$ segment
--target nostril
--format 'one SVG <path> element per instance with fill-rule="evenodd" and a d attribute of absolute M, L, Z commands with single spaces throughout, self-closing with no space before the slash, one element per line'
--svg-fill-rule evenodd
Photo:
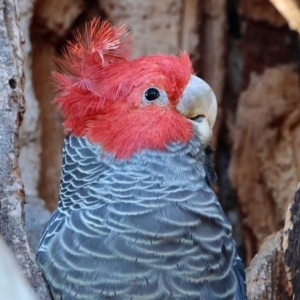
<path fill-rule="evenodd" d="M 198 123 L 202 122 L 202 120 L 206 117 L 203 115 L 198 115 L 192 118 L 189 119 L 196 122 L 200 122 Z"/>

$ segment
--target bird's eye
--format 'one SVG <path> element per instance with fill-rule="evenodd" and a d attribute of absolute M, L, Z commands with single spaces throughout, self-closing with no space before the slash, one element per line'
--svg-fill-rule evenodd
<path fill-rule="evenodd" d="M 154 88 L 149 88 L 145 93 L 145 97 L 148 101 L 152 101 L 157 99 L 158 97 L 159 99 L 160 94 L 158 90 Z"/>

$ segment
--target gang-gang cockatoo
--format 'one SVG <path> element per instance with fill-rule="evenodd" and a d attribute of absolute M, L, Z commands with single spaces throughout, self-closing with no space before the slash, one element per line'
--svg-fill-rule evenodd
<path fill-rule="evenodd" d="M 94 300 L 102 299 L 133 300 L 237 300 L 246 299 L 244 271 L 241 261 L 237 255 L 231 227 L 210 185 L 214 175 L 209 144 L 216 117 L 217 104 L 213 91 L 204 81 L 195 76 L 189 56 L 184 52 L 177 56 L 159 54 L 130 60 L 130 42 L 125 26 L 114 27 L 107 23 L 94 20 L 87 25 L 84 38 L 77 31 L 73 42 L 68 43 L 64 57 L 60 61 L 61 71 L 54 74 L 58 93 L 55 100 L 64 117 L 67 135 L 65 139 L 59 205 L 49 221 L 41 239 L 37 260 L 50 287 L 54 299 L 71 300 L 79 299 Z"/>

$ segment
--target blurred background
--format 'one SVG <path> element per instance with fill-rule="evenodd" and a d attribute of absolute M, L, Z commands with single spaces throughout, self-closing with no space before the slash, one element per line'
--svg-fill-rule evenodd
<path fill-rule="evenodd" d="M 26 111 L 20 135 L 20 150 L 19 163 L 26 193 L 27 211 L 42 207 L 44 202 L 47 209 L 52 212 L 57 204 L 60 178 L 61 154 L 64 136 L 61 117 L 53 105 L 54 92 L 50 73 L 55 69 L 54 56 L 59 56 L 67 40 L 72 38 L 71 31 L 78 27 L 83 33 L 85 23 L 96 16 L 115 24 L 126 23 L 133 35 L 134 45 L 133 57 L 157 53 L 176 54 L 181 50 L 187 51 L 191 57 L 197 74 L 211 85 L 218 99 L 219 107 L 217 123 L 214 129 L 215 166 L 218 178 L 214 188 L 224 209 L 233 225 L 235 238 L 247 266 L 265 238 L 283 227 L 287 205 L 293 200 L 300 176 L 300 105 L 299 76 L 300 56 L 298 32 L 290 29 L 289 19 L 282 16 L 275 6 L 280 0 L 105 0 L 19 0 L 21 30 L 24 36 L 25 84 Z M 40 231 L 50 214 L 41 211 L 30 215 L 35 217 L 27 224 L 38 224 Z"/>

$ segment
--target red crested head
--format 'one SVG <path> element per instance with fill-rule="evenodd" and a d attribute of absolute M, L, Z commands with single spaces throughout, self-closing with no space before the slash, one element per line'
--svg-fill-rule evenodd
<path fill-rule="evenodd" d="M 194 82 L 192 88 L 185 92 L 186 87 L 191 85 L 191 79 L 195 78 L 200 79 L 194 76 L 191 62 L 187 53 L 182 53 L 178 56 L 170 56 L 161 54 L 129 60 L 131 41 L 124 26 L 113 27 L 106 22 L 101 22 L 94 20 L 87 26 L 85 39 L 75 32 L 75 42 L 69 43 L 66 48 L 64 58 L 59 60 L 63 71 L 59 73 L 54 73 L 58 94 L 55 100 L 65 119 L 64 126 L 69 133 L 80 137 L 84 136 L 92 142 L 100 144 L 104 150 L 113 154 L 119 158 L 129 158 L 133 153 L 145 149 L 163 150 L 168 143 L 175 142 L 186 143 L 193 136 L 193 123 L 187 118 L 194 118 L 202 115 L 189 101 L 193 92 Z M 181 103 L 182 101 L 191 108 L 186 109 Z"/>

